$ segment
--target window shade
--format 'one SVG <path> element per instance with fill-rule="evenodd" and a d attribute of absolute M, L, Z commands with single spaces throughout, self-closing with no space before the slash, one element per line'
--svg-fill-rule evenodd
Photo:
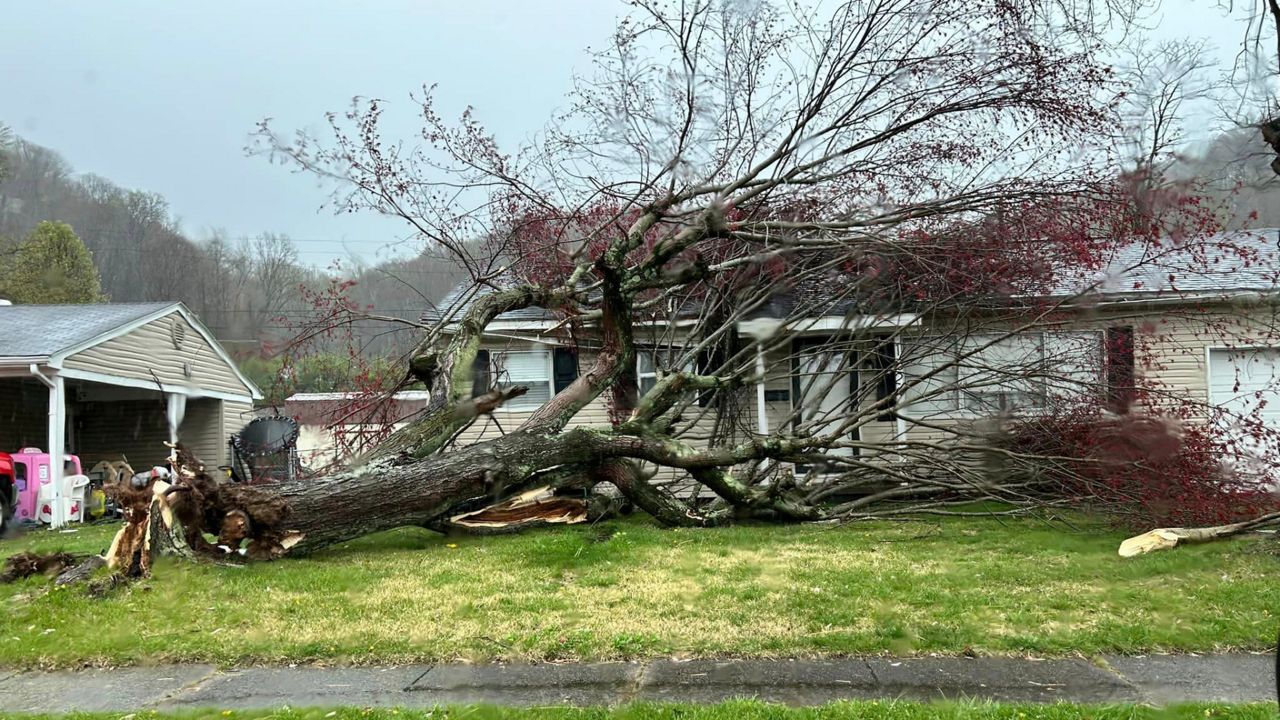
<path fill-rule="evenodd" d="M 531 410 L 541 406 L 551 398 L 551 380 L 550 353 L 544 350 L 537 351 L 513 351 L 492 353 L 493 363 L 499 386 L 523 385 L 528 387 L 527 393 L 508 402 L 505 407 L 511 410 Z"/>
<path fill-rule="evenodd" d="M 997 339 L 990 336 L 977 335 L 966 338 L 965 347 L 977 350 L 962 360 L 963 374 L 962 388 L 968 409 L 989 412 L 1044 406 L 1044 392 L 1043 375 L 1044 339 L 1040 333 L 1027 333 Z"/>
<path fill-rule="evenodd" d="M 499 366 L 499 372 L 505 382 L 516 383 L 527 381 L 544 381 L 548 379 L 548 354 L 544 351 L 533 351 L 529 352 L 507 352 L 497 353 L 495 359 L 495 365 Z"/>

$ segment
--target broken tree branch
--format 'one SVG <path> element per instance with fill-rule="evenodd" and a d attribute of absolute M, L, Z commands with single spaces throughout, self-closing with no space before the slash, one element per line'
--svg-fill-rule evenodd
<path fill-rule="evenodd" d="M 1199 543 L 1234 536 L 1272 524 L 1280 524 L 1280 511 L 1263 515 L 1246 521 L 1216 526 L 1196 528 L 1159 528 L 1125 540 L 1120 546 L 1118 554 L 1122 557 L 1130 557 L 1175 547 L 1181 543 Z"/>

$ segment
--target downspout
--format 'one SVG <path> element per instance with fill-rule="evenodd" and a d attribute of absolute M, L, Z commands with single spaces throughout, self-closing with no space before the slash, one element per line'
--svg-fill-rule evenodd
<path fill-rule="evenodd" d="M 63 470 L 65 459 L 65 390 L 64 379 L 56 374 L 52 380 L 40 372 L 38 366 L 34 363 L 29 366 L 30 373 L 49 388 L 47 439 L 48 445 L 50 482 L 52 486 L 52 509 L 51 527 L 56 529 L 64 525 L 65 514 L 62 494 Z"/>

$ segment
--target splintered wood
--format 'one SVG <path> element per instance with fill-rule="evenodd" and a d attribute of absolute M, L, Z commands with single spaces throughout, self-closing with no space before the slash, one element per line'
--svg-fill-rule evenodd
<path fill-rule="evenodd" d="M 588 521 L 588 504 L 584 500 L 554 495 L 550 488 L 543 487 L 531 490 L 497 504 L 475 511 L 460 514 L 450 518 L 450 523 L 461 528 L 483 529 L 510 529 L 535 524 L 574 524 Z"/>
<path fill-rule="evenodd" d="M 1172 548 L 1178 544 L 1180 537 L 1176 529 L 1157 529 L 1122 541 L 1118 554 L 1122 557 L 1130 557 L 1155 551 Z"/>
<path fill-rule="evenodd" d="M 117 533 L 106 555 L 108 567 L 129 576 L 149 576 L 154 557 L 163 553 L 191 556 L 191 550 L 181 538 L 181 533 L 174 531 L 175 519 L 166 499 L 170 485 L 164 481 L 154 480 L 147 489 L 128 493 L 124 496 L 129 502 L 123 507 L 126 523 Z"/>
<path fill-rule="evenodd" d="M 148 576 L 155 556 L 168 554 L 189 558 L 207 557 L 212 558 L 245 555 L 258 559 L 273 559 L 281 556 L 302 539 L 300 534 L 283 527 L 290 513 L 287 502 L 268 490 L 217 481 L 190 451 L 178 444 L 171 446 L 172 484 L 157 478 L 150 479 L 142 488 L 122 478 L 107 491 L 123 509 L 126 523 L 114 539 L 107 556 L 109 566 L 129 576 Z M 217 537 L 216 545 L 207 540 L 207 536 Z"/>

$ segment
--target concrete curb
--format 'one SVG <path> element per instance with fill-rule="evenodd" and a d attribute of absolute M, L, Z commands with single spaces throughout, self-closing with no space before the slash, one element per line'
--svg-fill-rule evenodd
<path fill-rule="evenodd" d="M 0 712 L 128 711 L 142 709 L 259 709 L 339 705 L 425 707 L 443 704 L 552 705 L 615 705 L 633 701 L 707 703 L 745 697 L 799 706 L 819 705 L 844 699 L 976 700 L 1093 703 L 1261 702 L 1276 701 L 1272 655 L 1232 655 L 1107 657 L 1096 663 L 1074 659 L 1039 660 L 1006 658 L 856 658 L 821 660 L 656 660 L 632 663 L 443 665 L 332 668 L 316 667 L 270 667 L 221 670 L 205 665 L 177 665 L 97 670 L 0 674 Z"/>

